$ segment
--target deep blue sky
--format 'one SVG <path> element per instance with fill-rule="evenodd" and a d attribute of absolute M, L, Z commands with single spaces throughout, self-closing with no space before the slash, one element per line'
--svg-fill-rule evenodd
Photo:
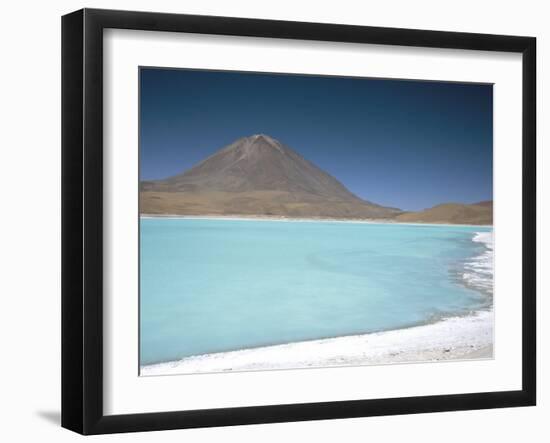
<path fill-rule="evenodd" d="M 358 196 L 377 203 L 407 210 L 416 210 L 451 201 L 470 203 L 492 198 L 492 85 L 349 78 L 141 68 L 140 73 L 140 151 L 141 179 L 165 178 L 185 170 L 238 138 L 258 133 L 265 133 L 281 141 L 335 177 Z"/>

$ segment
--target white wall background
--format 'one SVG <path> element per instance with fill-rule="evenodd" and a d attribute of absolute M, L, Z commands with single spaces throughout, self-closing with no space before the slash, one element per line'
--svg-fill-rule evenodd
<path fill-rule="evenodd" d="M 84 438 L 59 427 L 60 397 L 60 16 L 82 7 L 128 9 L 383 26 L 537 36 L 538 42 L 538 142 L 541 155 L 550 113 L 547 109 L 550 97 L 542 79 L 550 76 L 550 31 L 545 1 L 475 1 L 445 2 L 428 0 L 373 2 L 346 0 L 325 3 L 301 0 L 279 0 L 275 2 L 206 0 L 181 2 L 133 0 L 87 1 L 54 0 L 49 2 L 13 1 L 3 4 L 1 25 L 0 114 L 0 270 L 1 281 L 0 338 L 0 439 L 8 442 L 31 441 L 74 441 Z M 326 421 L 148 433 L 95 437 L 94 441 L 166 442 L 171 441 L 223 442 L 335 441 L 398 441 L 453 442 L 476 441 L 548 441 L 550 434 L 548 419 L 550 415 L 549 351 L 545 348 L 550 335 L 550 326 L 544 322 L 548 309 L 543 294 L 550 284 L 547 270 L 545 278 L 539 279 L 539 407 Z M 548 233 L 539 237 L 539 274 L 543 274 L 550 263 Z M 550 172 L 549 155 L 539 157 L 539 190 L 542 195 L 550 195 L 548 181 L 542 175 Z M 543 225 L 550 209 L 550 201 L 539 196 L 539 226 Z"/>

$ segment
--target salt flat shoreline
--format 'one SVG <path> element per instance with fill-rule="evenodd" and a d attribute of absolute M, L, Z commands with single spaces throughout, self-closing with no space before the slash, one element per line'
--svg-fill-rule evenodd
<path fill-rule="evenodd" d="M 493 358 L 493 310 L 475 312 L 471 315 L 446 318 L 434 323 L 374 333 L 292 343 L 194 356 L 170 362 L 141 366 L 139 375 L 146 376 L 262 370 L 390 364 L 403 363 L 415 363 L 452 360 L 487 359 Z"/>
<path fill-rule="evenodd" d="M 274 216 L 252 215 L 248 216 L 238 215 L 190 215 L 168 214 L 140 214 L 140 218 L 147 219 L 179 219 L 202 220 L 220 220 L 243 221 L 271 221 L 294 222 L 323 222 L 344 223 L 367 224 L 392 224 L 401 225 L 424 226 L 448 226 L 493 228 L 493 225 L 456 224 L 446 223 L 402 222 L 389 219 L 348 219 L 326 218 L 295 218 L 279 216 Z"/>
<path fill-rule="evenodd" d="M 139 375 L 146 376 L 200 373 L 208 373 L 307 368 L 429 362 L 434 361 L 485 359 L 493 358 L 493 310 L 480 310 L 467 315 L 450 317 L 441 319 L 435 322 L 411 327 L 366 334 L 305 341 L 187 357 L 180 360 L 142 366 Z M 492 232 L 476 232 L 471 241 L 483 243 L 487 248 L 483 254 L 472 258 L 469 268 L 464 271 L 463 278 L 476 289 L 479 285 L 477 273 L 482 271 L 492 276 L 492 266 L 493 236 Z M 191 218 L 204 219 L 205 217 L 186 217 L 176 216 L 176 218 Z M 363 223 L 379 223 L 375 221 L 363 221 Z M 357 223 L 362 221 L 351 221 Z"/>

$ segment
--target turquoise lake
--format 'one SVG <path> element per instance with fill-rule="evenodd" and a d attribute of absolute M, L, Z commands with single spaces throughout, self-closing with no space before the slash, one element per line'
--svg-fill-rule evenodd
<path fill-rule="evenodd" d="M 484 252 L 485 244 L 472 241 L 476 233 L 492 231 L 492 228 L 455 226 L 349 223 L 311 221 L 261 221 L 210 219 L 142 218 L 140 222 L 140 365 L 175 360 L 188 356 L 299 341 L 365 333 L 404 327 L 430 321 L 445 315 L 461 314 L 486 307 L 490 301 L 488 295 L 473 289 L 460 280 L 465 263 Z"/>

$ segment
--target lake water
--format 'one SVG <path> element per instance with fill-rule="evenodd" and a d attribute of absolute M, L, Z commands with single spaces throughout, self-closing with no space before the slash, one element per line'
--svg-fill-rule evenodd
<path fill-rule="evenodd" d="M 307 340 L 358 334 L 404 327 L 485 308 L 492 304 L 492 253 L 486 241 L 493 229 L 478 227 L 324 222 L 141 218 L 140 232 L 140 365 L 176 360 L 187 356 Z"/>

